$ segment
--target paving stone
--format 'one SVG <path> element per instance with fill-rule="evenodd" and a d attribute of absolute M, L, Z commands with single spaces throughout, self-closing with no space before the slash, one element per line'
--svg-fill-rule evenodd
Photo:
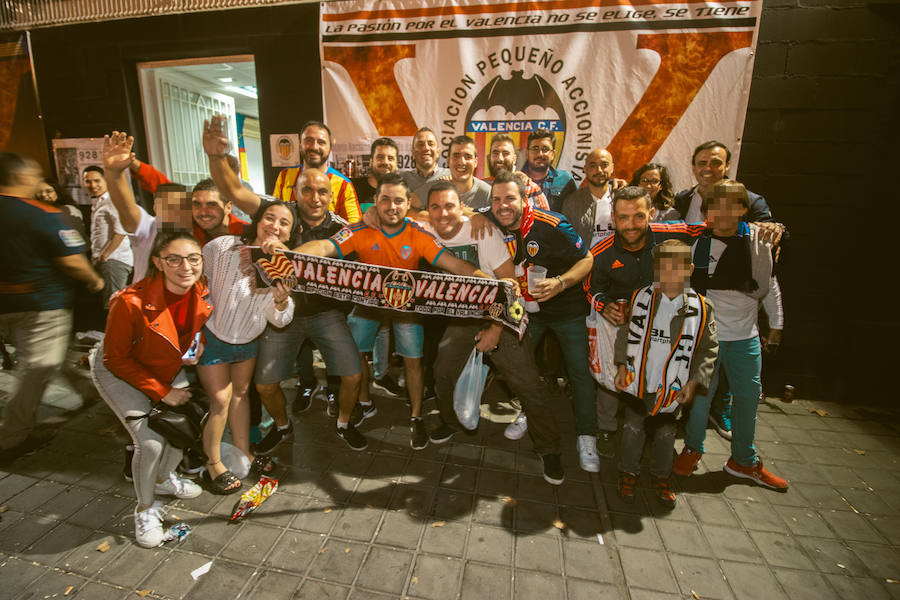
<path fill-rule="evenodd" d="M 658 549 L 662 547 L 662 541 L 657 530 L 657 526 L 654 520 L 647 517 L 615 513 L 610 514 L 616 542 L 621 545 L 650 549 Z"/>
<path fill-rule="evenodd" d="M 149 575 L 170 554 L 170 550 L 161 548 L 147 549 L 141 548 L 130 541 L 125 542 L 126 546 L 112 561 L 101 570 L 99 577 L 102 581 L 129 588 L 135 587 Z"/>
<path fill-rule="evenodd" d="M 0 580 L 2 580 L 3 591 L 7 598 L 11 598 L 15 597 L 23 590 L 40 577 L 47 573 L 49 569 L 29 561 L 21 560 L 15 557 L 3 557 L 0 560 Z"/>
<path fill-rule="evenodd" d="M 467 492 L 471 492 L 475 490 L 478 470 L 470 466 L 455 464 L 445 464 L 440 477 L 439 484 L 442 487 Z"/>
<path fill-rule="evenodd" d="M 153 594 L 182 598 L 188 593 L 195 583 L 190 573 L 210 561 L 211 557 L 184 552 L 174 551 L 169 553 L 152 574 L 137 585 L 138 589 L 150 589 Z M 216 566 L 215 561 L 211 570 Z"/>
<path fill-rule="evenodd" d="M 369 589 L 401 595 L 408 578 L 409 568 L 413 560 L 413 554 L 380 547 L 373 547 L 366 558 L 361 570 L 356 584 Z"/>
<path fill-rule="evenodd" d="M 485 447 L 483 454 L 482 466 L 489 469 L 506 470 L 510 470 L 514 471 L 516 467 L 516 452 L 500 448 L 492 447 Z"/>
<path fill-rule="evenodd" d="M 27 488 L 33 485 L 39 480 L 32 477 L 15 474 L 9 474 L 0 481 L 0 502 L 7 504 L 10 498 L 18 494 Z"/>
<path fill-rule="evenodd" d="M 335 582 L 346 584 L 352 583 L 362 563 L 366 550 L 366 545 L 328 537 L 323 548 L 318 551 L 308 572 L 308 576 Z"/>
<path fill-rule="evenodd" d="M 900 552 L 888 546 L 881 545 L 867 544 L 856 542 L 849 542 L 848 544 L 853 551 L 866 566 L 870 573 L 876 577 L 887 579 L 900 579 Z"/>
<path fill-rule="evenodd" d="M 825 577 L 836 591 L 840 598 L 849 599 L 861 598 L 867 600 L 889 600 L 891 596 L 879 580 L 868 578 L 849 577 L 840 575 L 826 575 Z"/>
<path fill-rule="evenodd" d="M 545 600 L 565 597 L 565 584 L 563 578 L 559 575 L 552 575 L 548 573 L 521 570 L 517 569 L 514 575 L 514 597 L 518 600 Z"/>
<path fill-rule="evenodd" d="M 833 486 L 829 485 L 801 484 L 793 484 L 788 494 L 799 492 L 809 503 L 809 507 L 828 510 L 829 509 L 848 510 L 849 508 L 847 504 L 838 493 Z"/>
<path fill-rule="evenodd" d="M 360 507 L 373 507 L 384 508 L 388 507 L 399 484 L 390 481 L 373 479 L 362 479 L 357 486 L 349 500 L 350 504 Z"/>
<path fill-rule="evenodd" d="M 590 581 L 566 577 L 566 584 L 569 600 L 619 600 L 624 597 L 622 588 L 607 584 L 602 584 L 595 581 Z"/>
<path fill-rule="evenodd" d="M 747 533 L 740 529 L 729 527 L 702 524 L 701 527 L 711 547 L 714 556 L 719 559 L 723 559 L 747 562 L 762 563 L 763 559 L 759 551 Z"/>
<path fill-rule="evenodd" d="M 218 554 L 239 530 L 241 526 L 215 517 L 207 517 L 199 522 L 191 523 L 192 529 L 191 534 L 179 545 L 182 550 L 189 551 L 211 556 Z M 130 528 L 133 540 L 133 520 Z"/>
<path fill-rule="evenodd" d="M 787 600 L 787 596 L 783 592 L 769 569 L 761 565 L 756 565 L 726 561 L 721 561 L 721 566 L 727 581 L 735 596 L 741 600 L 775 600 L 780 599 Z"/>
<path fill-rule="evenodd" d="M 353 588 L 350 594 L 349 600 L 390 600 L 395 598 L 397 596 L 378 593 L 367 590 L 362 590 L 358 588 Z"/>
<path fill-rule="evenodd" d="M 599 511 L 583 509 L 571 508 L 564 506 L 559 506 L 559 519 L 565 524 L 565 528 L 559 532 L 570 538 L 595 539 L 597 534 L 607 534 L 608 532 L 603 525 L 603 520 Z"/>
<path fill-rule="evenodd" d="M 75 590 L 80 588 L 88 581 L 84 578 L 73 574 L 50 570 L 26 588 L 22 595 L 23 598 L 32 598 L 37 599 L 55 597 L 62 597 L 66 589 L 71 585 Z"/>
<path fill-rule="evenodd" d="M 708 557 L 713 555 L 699 527 L 696 524 L 676 521 L 662 521 L 656 521 L 657 528 L 668 551 L 687 555 Z"/>
<path fill-rule="evenodd" d="M 862 485 L 862 481 L 852 468 L 844 466 L 835 466 L 824 464 L 819 464 L 814 460 L 810 462 L 819 473 L 823 482 L 836 486 L 850 487 Z"/>
<path fill-rule="evenodd" d="M 343 586 L 313 579 L 306 579 L 293 597 L 298 600 L 344 600 L 348 596 L 350 589 Z"/>
<path fill-rule="evenodd" d="M 111 515 L 115 515 L 134 504 L 132 500 L 102 494 L 95 497 L 87 504 L 65 519 L 70 523 L 94 529 L 99 529 L 105 523 L 109 521 Z"/>
<path fill-rule="evenodd" d="M 475 522 L 512 529 L 514 521 L 514 508 L 510 506 L 503 499 L 492 496 L 488 497 L 484 496 L 476 496 L 472 517 L 473 522 Z"/>
<path fill-rule="evenodd" d="M 220 557 L 253 564 L 260 564 L 283 531 L 282 529 L 258 524 L 254 522 L 245 522 L 240 529 L 221 550 Z"/>
<path fill-rule="evenodd" d="M 819 537 L 835 537 L 835 535 L 827 523 L 817 511 L 807 508 L 777 506 L 773 510 L 779 514 L 792 534 Z"/>
<path fill-rule="evenodd" d="M 864 517 L 848 510 L 820 510 L 819 514 L 838 538 L 848 540 L 882 543 L 885 541 Z M 822 537 L 835 537 L 833 536 L 818 536 Z"/>
<path fill-rule="evenodd" d="M 511 580 L 511 570 L 492 566 L 477 564 L 469 562 L 465 565 L 464 569 L 460 599 L 479 600 L 486 598 L 506 598 L 510 596 Z"/>
<path fill-rule="evenodd" d="M 52 529 L 57 526 L 58 521 L 44 516 L 26 515 L 5 529 L 0 539 L 0 550 L 11 552 L 20 552 L 32 544 Z"/>
<path fill-rule="evenodd" d="M 422 533 L 423 525 L 421 520 L 414 518 L 403 512 L 386 512 L 375 538 L 375 543 L 395 546 L 400 548 L 415 549 Z"/>
<path fill-rule="evenodd" d="M 294 593 L 302 581 L 302 577 L 295 575 L 265 570 L 258 573 L 253 579 L 248 586 L 248 590 L 245 596 L 246 600 L 289 600 L 294 597 Z"/>
<path fill-rule="evenodd" d="M 715 560 L 669 553 L 669 559 L 682 593 L 688 597 L 695 592 L 700 598 L 731 599 L 733 596 Z"/>
<path fill-rule="evenodd" d="M 80 574 L 90 578 L 121 554 L 128 547 L 132 545 L 130 541 L 126 541 L 119 538 L 114 538 L 98 533 L 87 537 L 80 543 L 74 546 L 71 551 L 56 563 L 60 568 Z M 99 552 L 95 549 L 105 538 L 110 544 L 110 549 L 105 552 Z"/>
<path fill-rule="evenodd" d="M 515 565 L 517 574 L 523 569 L 540 571 L 556 575 L 561 574 L 561 558 L 559 537 L 537 535 L 535 536 L 524 536 L 515 538 Z"/>
<path fill-rule="evenodd" d="M 402 476 L 401 481 L 411 483 L 432 486 L 436 486 L 440 479 L 443 465 L 439 463 L 418 459 L 414 459 L 409 461 Z"/>
<path fill-rule="evenodd" d="M 67 489 L 67 485 L 44 480 L 38 480 L 7 500 L 3 504 L 11 509 L 15 509 L 24 512 L 33 512 L 37 511 L 39 507 Z"/>
<path fill-rule="evenodd" d="M 549 484 L 541 477 L 525 474 L 519 474 L 517 478 L 517 485 L 515 493 L 510 495 L 518 499 L 551 503 L 556 501 L 556 487 Z M 565 487 L 570 482 L 566 481 L 560 488 Z"/>
<path fill-rule="evenodd" d="M 766 561 L 771 565 L 785 567 L 812 570 L 814 566 L 795 538 L 787 535 L 776 533 L 751 531 L 750 535 Z"/>
<path fill-rule="evenodd" d="M 900 546 L 900 517 L 896 516 L 890 516 L 877 515 L 867 518 L 868 522 L 878 530 L 878 531 L 887 541 L 896 546 Z M 843 536 L 849 539 L 861 539 L 848 536 Z"/>
<path fill-rule="evenodd" d="M 704 524 L 729 526 L 735 528 L 739 525 L 738 521 L 729 504 L 721 498 L 701 496 L 690 496 L 686 498 L 688 504 L 691 508 L 698 521 Z"/>
<path fill-rule="evenodd" d="M 383 511 L 371 509 L 354 509 L 348 508 L 343 511 L 341 516 L 332 530 L 331 535 L 339 537 L 363 541 L 367 541 L 371 540 L 380 523 Z"/>
<path fill-rule="evenodd" d="M 640 587 L 662 592 L 677 592 L 678 588 L 667 562 L 665 553 L 661 552 L 623 547 L 619 551 L 626 582 L 629 586 Z"/>
<path fill-rule="evenodd" d="M 316 533 L 326 533 L 330 531 L 337 519 L 341 516 L 342 512 L 341 508 L 334 508 L 334 504 L 325 500 L 313 498 L 308 500 L 306 504 L 299 510 L 290 525 L 291 529 L 298 529 Z"/>
<path fill-rule="evenodd" d="M 797 540 L 805 550 L 807 555 L 813 560 L 817 568 L 820 572 L 856 576 L 868 576 L 869 573 L 865 565 L 845 542 L 818 538 L 810 538 L 798 537 Z"/>
<path fill-rule="evenodd" d="M 122 600 L 126 598 L 133 598 L 134 595 L 132 591 L 114 587 L 95 582 L 88 582 L 82 588 L 78 590 L 76 597 L 93 600 Z"/>
<path fill-rule="evenodd" d="M 41 538 L 27 549 L 21 552 L 21 557 L 45 564 L 55 565 L 63 558 L 71 552 L 74 547 L 80 544 L 93 535 L 91 530 L 61 522 L 57 527 Z"/>
<path fill-rule="evenodd" d="M 652 590 L 629 588 L 630 596 L 633 600 L 673 600 L 680 597 L 679 595 L 660 592 Z"/>
<path fill-rule="evenodd" d="M 774 532 L 779 532 L 785 530 L 785 525 L 778 516 L 774 514 L 771 506 L 757 502 L 733 502 L 732 507 L 737 514 L 741 522 L 746 529 L 752 530 Z"/>
<path fill-rule="evenodd" d="M 840 596 L 838 596 L 821 575 L 815 573 L 776 568 L 774 572 L 777 579 L 789 597 L 793 600 L 839 600 Z"/>
<path fill-rule="evenodd" d="M 316 556 L 326 539 L 319 534 L 289 530 L 277 543 L 265 561 L 266 566 L 290 571 L 301 574 L 305 573 L 309 565 Z"/>
<path fill-rule="evenodd" d="M 438 527 L 432 526 L 439 521 L 432 521 L 425 524 L 421 548 L 423 552 L 459 557 L 463 556 L 466 545 L 467 526 L 463 523 L 445 522 L 443 526 Z"/>
<path fill-rule="evenodd" d="M 252 567 L 220 559 L 216 559 L 208 573 L 200 577 L 185 598 L 190 599 L 204 600 L 212 598 L 224 600 L 239 597 L 244 586 L 251 577 L 254 571 Z"/>
<path fill-rule="evenodd" d="M 401 510 L 414 517 L 425 515 L 429 512 L 434 500 L 435 489 L 402 483 L 395 486 L 393 495 L 388 505 L 388 509 L 392 511 Z"/>
<path fill-rule="evenodd" d="M 858 511 L 863 513 L 879 515 L 893 515 L 895 511 L 887 504 L 875 494 L 865 489 L 842 487 L 837 487 L 836 490 L 850 505 Z"/>
<path fill-rule="evenodd" d="M 299 499 L 295 496 L 277 493 L 267 499 L 264 506 L 253 513 L 253 522 L 257 524 L 265 524 L 275 526 L 285 527 L 289 525 L 297 514 L 299 508 L 304 504 L 303 500 Z"/>
<path fill-rule="evenodd" d="M 470 494 L 453 490 L 439 489 L 435 494 L 434 509 L 432 515 L 435 519 L 452 520 L 457 520 L 467 518 L 471 513 L 474 497 Z"/>
<path fill-rule="evenodd" d="M 419 555 L 418 554 L 408 590 L 408 595 L 416 597 L 437 600 L 452 599 L 457 597 L 462 566 L 461 561 L 447 557 L 442 557 Z M 481 598 L 489 597 L 486 593 Z"/>
<path fill-rule="evenodd" d="M 473 525 L 469 533 L 466 555 L 466 559 L 499 564 L 510 567 L 512 560 L 512 538 L 507 531 L 499 528 L 477 525 Z"/>

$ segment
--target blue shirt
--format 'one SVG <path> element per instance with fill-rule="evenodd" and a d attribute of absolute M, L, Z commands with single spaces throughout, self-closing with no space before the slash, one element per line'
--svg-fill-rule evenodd
<path fill-rule="evenodd" d="M 571 174 L 564 170 L 559 170 L 550 166 L 547 174 L 541 181 L 535 180 L 533 181 L 540 186 L 547 200 L 551 210 L 557 212 L 561 212 L 562 200 L 565 196 L 577 189 L 577 186 Z M 526 172 L 532 167 L 526 162 L 521 169 Z"/>
<path fill-rule="evenodd" d="M 54 259 L 84 252 L 86 248 L 84 239 L 57 208 L 32 200 L 4 195 L 0 195 L 0 289 L 0 313 L 29 312 L 70 308 L 73 300 L 75 282 L 56 266 Z"/>

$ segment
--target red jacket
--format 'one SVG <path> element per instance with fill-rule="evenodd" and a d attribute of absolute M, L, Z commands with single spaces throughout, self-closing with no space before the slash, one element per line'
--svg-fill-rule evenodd
<path fill-rule="evenodd" d="M 104 343 L 104 365 L 115 375 L 144 393 L 155 402 L 161 400 L 172 388 L 171 383 L 182 366 L 182 352 L 174 322 L 165 302 L 163 276 L 143 279 L 121 290 L 111 299 Z M 194 312 L 191 320 L 190 333 L 193 338 L 209 317 L 213 306 L 208 302 L 209 292 L 204 282 L 198 282 L 192 288 Z"/>

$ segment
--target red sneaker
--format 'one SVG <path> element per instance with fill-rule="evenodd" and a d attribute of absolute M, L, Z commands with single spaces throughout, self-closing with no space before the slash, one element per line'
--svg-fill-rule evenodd
<path fill-rule="evenodd" d="M 672 472 L 680 476 L 688 476 L 692 474 L 703 453 L 692 449 L 687 446 L 685 446 L 679 456 L 674 461 L 672 469 Z"/>
<path fill-rule="evenodd" d="M 758 459 L 755 465 L 751 467 L 745 467 L 739 465 L 730 457 L 723 470 L 732 476 L 749 479 L 758 485 L 778 491 L 787 491 L 789 485 L 786 480 L 772 473 L 763 467 L 762 461 Z"/>
<path fill-rule="evenodd" d="M 652 477 L 652 486 L 658 502 L 665 507 L 671 509 L 675 507 L 676 503 L 676 497 L 670 486 L 667 478 Z"/>
<path fill-rule="evenodd" d="M 634 474 L 626 472 L 620 472 L 618 476 L 617 487 L 617 494 L 622 501 L 628 504 L 634 503 L 635 497 L 636 476 Z"/>

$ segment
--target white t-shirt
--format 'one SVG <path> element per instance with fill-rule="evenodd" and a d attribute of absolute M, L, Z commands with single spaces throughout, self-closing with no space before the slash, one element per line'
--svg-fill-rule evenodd
<path fill-rule="evenodd" d="M 480 240 L 474 239 L 472 235 L 471 223 L 468 217 L 462 217 L 463 223 L 458 233 L 450 239 L 445 239 L 438 236 L 439 241 L 458 258 L 474 264 L 491 277 L 495 277 L 494 270 L 510 259 L 510 254 L 500 235 L 496 231 Z"/>
<path fill-rule="evenodd" d="M 108 194 L 107 192 L 98 198 L 92 209 L 91 220 L 91 258 L 96 261 L 102 253 L 105 246 L 115 234 L 128 236 L 123 228 L 117 211 Z M 130 240 L 126 237 L 107 258 L 111 260 L 115 260 L 128 265 L 133 265 L 133 255 Z"/>
<path fill-rule="evenodd" d="M 615 230 L 612 218 L 612 195 L 611 188 L 608 187 L 606 192 L 602 198 L 598 198 L 592 195 L 595 205 L 595 218 L 590 247 L 592 247 L 597 243 L 610 235 L 614 234 Z"/>
<path fill-rule="evenodd" d="M 645 390 L 654 394 L 662 382 L 662 377 L 665 364 L 671 352 L 671 322 L 676 313 L 683 306 L 683 295 L 679 294 L 671 300 L 664 294 L 660 293 L 659 305 L 651 326 L 650 337 L 650 344 L 645 365 Z"/>
<path fill-rule="evenodd" d="M 705 218 L 702 213 L 701 208 L 702 198 L 697 187 L 695 187 L 692 194 L 690 204 L 686 215 L 683 215 L 684 222 L 689 223 L 701 223 L 705 222 Z"/>
<path fill-rule="evenodd" d="M 706 296 L 712 301 L 715 307 L 715 318 L 718 330 L 718 340 L 723 341 L 739 341 L 758 336 L 757 319 L 758 300 L 750 295 L 734 290 L 727 290 L 709 289 Z M 708 273 L 711 277 L 715 272 L 719 261 L 727 246 L 724 242 L 713 237 L 710 244 Z"/>
<path fill-rule="evenodd" d="M 134 262 L 133 281 L 138 281 L 146 276 L 148 262 L 159 227 L 157 218 L 148 214 L 144 208 L 139 206 L 140 216 L 140 220 L 135 232 L 128 235 L 133 253 Z"/>

